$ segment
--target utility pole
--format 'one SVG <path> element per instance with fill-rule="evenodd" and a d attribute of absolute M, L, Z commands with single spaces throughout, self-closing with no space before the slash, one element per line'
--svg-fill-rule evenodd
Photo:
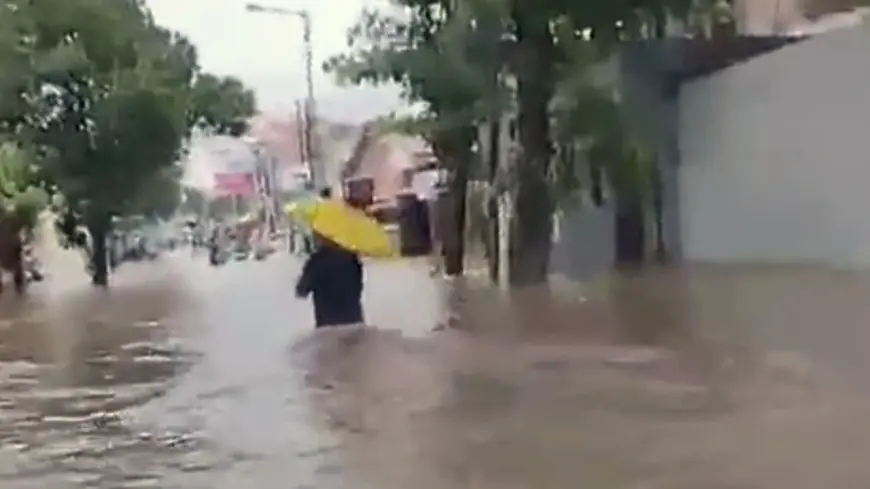
<path fill-rule="evenodd" d="M 302 21 L 303 27 L 303 47 L 304 65 L 306 81 L 306 99 L 304 105 L 304 143 L 305 149 L 303 158 L 308 168 L 312 185 L 316 187 L 326 185 L 325 176 L 316 142 L 316 106 L 314 90 L 313 69 L 312 22 L 310 13 L 306 10 L 296 10 L 262 5 L 253 3 L 246 4 L 246 10 L 250 12 L 298 17 Z"/>
<path fill-rule="evenodd" d="M 319 152 L 316 146 L 315 136 L 316 126 L 314 89 L 313 76 L 313 52 L 311 36 L 311 17 L 307 11 L 301 11 L 300 16 L 303 22 L 303 35 L 307 96 L 305 104 L 305 141 L 308 165 L 312 182 L 316 188 L 326 184 L 319 156 Z"/>
<path fill-rule="evenodd" d="M 307 122 L 304 113 L 304 102 L 300 101 L 296 101 L 296 108 L 295 117 L 296 139 L 298 143 L 299 156 L 301 161 L 307 172 L 306 188 L 311 186 L 312 175 L 310 171 L 312 169 L 308 166 L 304 165 L 311 160 L 306 136 L 307 132 Z"/>

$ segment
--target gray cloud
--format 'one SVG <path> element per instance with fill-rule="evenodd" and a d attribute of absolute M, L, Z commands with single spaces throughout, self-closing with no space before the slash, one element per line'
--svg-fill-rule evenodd
<path fill-rule="evenodd" d="M 205 68 L 219 74 L 237 76 L 254 89 L 264 112 L 288 113 L 293 111 L 294 101 L 305 97 L 304 67 L 302 60 L 301 25 L 292 17 L 261 15 L 244 12 L 245 0 L 146 0 L 159 23 L 187 34 L 199 49 L 201 61 Z M 318 109 L 325 117 L 339 121 L 358 122 L 401 108 L 397 87 L 372 87 L 346 88 L 337 86 L 329 76 L 319 70 L 323 60 L 345 49 L 346 32 L 364 6 L 371 4 L 372 0 L 260 0 L 261 4 L 310 10 L 313 21 L 313 40 L 316 71 L 315 80 Z"/>

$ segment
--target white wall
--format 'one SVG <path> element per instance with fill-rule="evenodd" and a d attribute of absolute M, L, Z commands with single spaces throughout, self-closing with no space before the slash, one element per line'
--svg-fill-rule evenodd
<path fill-rule="evenodd" d="M 690 260 L 722 262 L 815 262 L 848 267 L 870 267 L 870 54 L 870 30 L 863 26 L 825 34 L 757 58 L 684 86 L 680 98 L 680 177 L 682 237 L 685 257 Z"/>

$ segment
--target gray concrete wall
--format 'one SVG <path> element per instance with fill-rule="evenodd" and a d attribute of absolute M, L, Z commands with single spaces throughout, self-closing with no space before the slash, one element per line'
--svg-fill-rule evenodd
<path fill-rule="evenodd" d="M 558 235 L 554 242 L 551 257 L 551 272 L 564 275 L 570 279 L 581 281 L 589 280 L 602 273 L 606 273 L 614 262 L 614 231 L 613 208 L 610 204 L 599 208 L 590 206 L 580 207 L 566 212 L 558 218 Z"/>
<path fill-rule="evenodd" d="M 856 268 L 870 268 L 870 207 L 868 145 L 870 106 L 867 82 L 870 77 L 870 28 L 862 26 L 824 34 L 753 59 L 682 86 L 680 94 L 680 195 L 684 204 L 681 217 L 685 255 L 689 260 L 721 263 L 802 262 Z"/>

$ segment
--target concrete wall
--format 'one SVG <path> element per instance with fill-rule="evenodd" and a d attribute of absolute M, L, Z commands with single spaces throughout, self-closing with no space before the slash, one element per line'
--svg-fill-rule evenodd
<path fill-rule="evenodd" d="M 781 49 L 682 86 L 679 105 L 681 226 L 685 258 L 699 261 L 722 262 L 810 262 L 854 268 L 870 266 L 870 167 L 868 147 L 870 136 L 870 59 L 867 55 L 870 33 L 864 26 L 832 32 Z"/>
<path fill-rule="evenodd" d="M 613 208 L 610 204 L 599 208 L 585 206 L 567 211 L 557 219 L 557 234 L 551 254 L 551 268 L 552 272 L 564 275 L 573 280 L 589 280 L 609 270 L 614 261 L 614 231 Z"/>

